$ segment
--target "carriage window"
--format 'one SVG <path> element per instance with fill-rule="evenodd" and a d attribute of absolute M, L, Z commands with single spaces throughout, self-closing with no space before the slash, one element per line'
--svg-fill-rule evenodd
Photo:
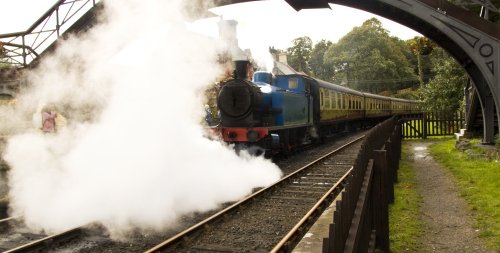
<path fill-rule="evenodd" d="M 320 106 L 323 107 L 324 105 L 324 94 L 322 89 L 320 92 Z"/>
<path fill-rule="evenodd" d="M 326 90 L 324 96 L 324 108 L 329 109 L 330 109 L 330 91 L 328 90 Z"/>
<path fill-rule="evenodd" d="M 291 89 L 297 89 L 298 87 L 298 78 L 290 78 L 288 81 L 288 88 Z"/>
<path fill-rule="evenodd" d="M 331 104 L 332 109 L 336 109 L 337 101 L 337 94 L 336 92 L 332 92 L 331 95 L 332 106 Z"/>

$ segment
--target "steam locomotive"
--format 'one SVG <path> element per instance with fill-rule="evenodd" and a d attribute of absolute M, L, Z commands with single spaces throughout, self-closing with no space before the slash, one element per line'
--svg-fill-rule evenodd
<path fill-rule="evenodd" d="M 255 72 L 252 82 L 247 79 L 247 61 L 236 61 L 233 79 L 223 82 L 217 98 L 217 103 L 220 115 L 219 133 L 224 141 L 241 145 L 262 147 L 266 150 L 287 152 L 298 146 L 318 140 L 330 134 L 352 128 L 356 128 L 375 123 L 396 114 L 405 114 L 419 111 L 420 107 L 417 101 L 393 98 L 361 92 L 300 74 L 276 75 L 266 72 Z"/>

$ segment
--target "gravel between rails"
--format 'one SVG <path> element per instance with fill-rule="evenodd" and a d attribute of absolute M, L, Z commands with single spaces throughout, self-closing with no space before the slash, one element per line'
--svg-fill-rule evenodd
<path fill-rule="evenodd" d="M 45 237 L 48 235 L 41 233 L 35 233 L 28 228 L 23 225 L 18 221 L 9 221 L 8 224 L 2 224 L 0 231 L 0 253 L 17 247 L 37 240 Z"/>

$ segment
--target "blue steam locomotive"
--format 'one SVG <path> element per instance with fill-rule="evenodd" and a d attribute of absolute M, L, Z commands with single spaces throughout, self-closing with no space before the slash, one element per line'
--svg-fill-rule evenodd
<path fill-rule="evenodd" d="M 295 147 L 314 141 L 333 133 L 343 131 L 347 128 L 356 128 L 368 124 L 373 124 L 394 114 L 405 114 L 420 111 L 419 103 L 415 101 L 393 98 L 361 92 L 313 78 L 303 74 L 279 75 L 275 76 L 267 72 L 256 72 L 253 76 L 253 81 L 247 80 L 247 61 L 235 61 L 235 67 L 234 78 L 223 83 L 217 97 L 217 103 L 220 113 L 220 122 L 218 129 L 224 141 L 239 144 L 259 146 L 267 150 L 289 151 Z"/>

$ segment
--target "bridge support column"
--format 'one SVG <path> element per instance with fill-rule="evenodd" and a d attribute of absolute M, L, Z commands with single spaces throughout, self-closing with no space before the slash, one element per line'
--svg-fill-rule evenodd
<path fill-rule="evenodd" d="M 483 132 L 483 143 L 486 144 L 493 144 L 494 142 L 494 137 L 495 119 L 494 115 L 495 111 L 495 106 L 493 97 L 490 95 L 484 98 L 483 105 L 482 104 L 483 110 L 483 125 L 484 123 Z"/>
<path fill-rule="evenodd" d="M 473 83 L 477 93 L 482 111 L 483 123 L 483 143 L 488 144 L 494 144 L 495 122 L 495 106 L 496 108 L 494 97 L 485 80 L 479 80 Z"/>

